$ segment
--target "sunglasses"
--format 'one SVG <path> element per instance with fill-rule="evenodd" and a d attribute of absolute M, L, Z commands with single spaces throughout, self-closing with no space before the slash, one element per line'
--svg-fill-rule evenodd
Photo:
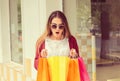
<path fill-rule="evenodd" d="M 58 27 L 60 29 L 64 29 L 64 25 L 63 25 L 51 24 L 51 28 L 54 29 L 56 29 Z"/>

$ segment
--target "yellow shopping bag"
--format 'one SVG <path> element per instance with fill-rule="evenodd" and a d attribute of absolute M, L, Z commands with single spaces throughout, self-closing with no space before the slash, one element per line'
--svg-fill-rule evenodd
<path fill-rule="evenodd" d="M 49 57 L 48 60 L 49 68 L 50 76 L 50 80 L 53 81 L 67 81 L 68 70 L 69 66 L 68 68 L 69 65 L 69 62 L 70 58 L 62 56 L 57 57 L 59 56 L 55 56 L 53 57 Z"/>

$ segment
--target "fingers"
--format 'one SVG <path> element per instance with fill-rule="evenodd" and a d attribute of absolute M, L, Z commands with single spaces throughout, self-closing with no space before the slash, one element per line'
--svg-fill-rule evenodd
<path fill-rule="evenodd" d="M 70 51 L 70 57 L 73 58 L 77 58 L 78 56 L 78 55 L 75 49 L 72 48 Z"/>
<path fill-rule="evenodd" d="M 44 48 L 41 52 L 41 57 L 47 57 L 47 50 L 45 49 Z"/>

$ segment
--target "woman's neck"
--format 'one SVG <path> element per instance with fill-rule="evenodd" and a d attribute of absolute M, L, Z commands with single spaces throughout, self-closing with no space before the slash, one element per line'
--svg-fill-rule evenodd
<path fill-rule="evenodd" d="M 51 37 L 50 35 L 50 39 L 55 40 L 60 40 L 64 39 L 64 36 L 63 35 L 59 37 L 56 37 L 52 35 Z"/>

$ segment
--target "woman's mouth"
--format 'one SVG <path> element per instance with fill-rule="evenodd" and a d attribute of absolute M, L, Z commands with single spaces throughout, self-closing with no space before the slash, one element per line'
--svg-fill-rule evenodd
<path fill-rule="evenodd" d="M 56 32 L 56 34 L 59 34 L 59 32 Z"/>

